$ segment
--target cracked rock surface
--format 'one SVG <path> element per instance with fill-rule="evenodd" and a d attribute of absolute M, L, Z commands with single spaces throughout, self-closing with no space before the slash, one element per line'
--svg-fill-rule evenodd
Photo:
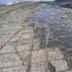
<path fill-rule="evenodd" d="M 14 5 L 5 7 L 5 6 L 0 7 L 0 72 L 72 72 L 72 9 L 61 8 L 56 6 L 57 7 L 50 5 L 42 4 L 38 4 L 38 6 L 34 4 L 32 5 L 34 6 L 24 6 L 24 4 L 20 4 L 18 5 Z"/>

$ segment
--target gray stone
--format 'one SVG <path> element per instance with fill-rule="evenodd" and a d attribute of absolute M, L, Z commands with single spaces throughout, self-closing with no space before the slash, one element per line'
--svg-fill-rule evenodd
<path fill-rule="evenodd" d="M 0 69 L 0 72 L 26 72 L 25 68 L 23 67 L 25 66 L 18 66 L 20 67 L 16 67 L 8 68 Z"/>
<path fill-rule="evenodd" d="M 44 50 L 40 50 L 36 51 L 33 51 L 32 54 L 32 58 L 31 62 L 34 63 L 45 62 L 46 60 L 46 54 Z"/>
<path fill-rule="evenodd" d="M 31 69 L 30 72 L 45 72 L 45 63 L 41 62 L 34 64 L 31 65 Z"/>
<path fill-rule="evenodd" d="M 6 54 L 0 55 L 0 68 L 3 67 L 15 66 L 23 64 L 22 63 L 22 61 L 21 61 L 19 56 L 17 54 L 13 53 L 9 54 Z"/>

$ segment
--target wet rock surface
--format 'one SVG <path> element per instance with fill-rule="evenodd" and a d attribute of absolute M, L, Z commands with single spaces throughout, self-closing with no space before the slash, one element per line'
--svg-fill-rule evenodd
<path fill-rule="evenodd" d="M 23 8 L 23 6 L 10 11 L 11 12 L 7 15 L 6 16 L 1 14 L 3 16 L 0 19 L 0 72 L 72 72 L 72 41 L 71 43 L 72 35 L 72 26 L 71 22 L 72 16 L 72 10 L 70 9 L 66 9 L 58 7 L 52 7 L 45 5 L 41 4 L 41 7 L 32 8 L 28 7 L 29 8 Z"/>

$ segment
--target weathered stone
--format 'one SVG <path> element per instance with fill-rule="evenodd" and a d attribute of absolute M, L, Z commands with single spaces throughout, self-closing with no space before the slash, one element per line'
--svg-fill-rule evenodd
<path fill-rule="evenodd" d="M 33 31 L 33 29 L 29 27 L 25 27 L 24 29 L 24 33 L 32 33 Z"/>
<path fill-rule="evenodd" d="M 0 54 L 9 53 L 17 52 L 16 51 L 14 47 L 10 45 L 8 45 L 4 46 L 0 51 Z"/>
<path fill-rule="evenodd" d="M 48 59 L 50 63 L 54 66 L 57 72 L 60 71 L 65 71 L 69 68 L 66 61 L 63 56 L 59 48 L 49 48 L 48 51 Z"/>
<path fill-rule="evenodd" d="M 72 10 L 70 9 L 66 9 L 58 7 L 51 6 L 47 7 L 49 6 L 46 4 L 39 4 L 39 5 L 36 11 L 35 9 L 37 6 L 37 2 L 35 7 L 33 8 L 32 9 L 33 5 L 27 5 L 29 6 L 23 4 L 21 5 L 20 3 L 16 5 L 6 6 L 0 6 L 0 49 L 0 72 L 63 72 L 61 71 L 68 72 L 72 72 L 72 70 L 69 70 L 68 64 L 65 59 L 66 59 L 67 58 L 69 61 L 69 63 L 72 63 L 72 57 L 71 49 L 68 51 L 70 52 L 68 56 L 64 57 L 63 53 L 61 52 L 60 48 L 63 49 L 63 47 L 66 53 L 66 49 L 72 48 L 72 23 L 71 25 L 72 19 L 72 14 L 71 16 Z M 49 47 L 53 47 L 53 48 L 49 48 Z M 59 48 L 54 48 L 56 47 L 58 47 Z M 68 53 L 67 51 L 66 55 Z"/>
<path fill-rule="evenodd" d="M 45 62 L 46 60 L 46 54 L 44 50 L 40 50 L 36 51 L 33 51 L 32 54 L 32 63 Z"/>
<path fill-rule="evenodd" d="M 26 72 L 25 68 L 23 67 L 25 66 L 18 66 L 20 67 L 16 67 L 8 68 L 0 69 L 0 72 Z"/>
<path fill-rule="evenodd" d="M 2 35 L 0 38 L 0 46 L 4 44 L 10 39 L 11 35 Z"/>
<path fill-rule="evenodd" d="M 32 39 L 33 37 L 33 33 L 26 33 L 22 35 L 22 39 Z"/>
<path fill-rule="evenodd" d="M 45 63 L 41 62 L 35 64 L 31 64 L 31 68 L 30 72 L 45 72 Z"/>
<path fill-rule="evenodd" d="M 22 61 L 21 61 L 19 56 L 17 54 L 13 53 L 9 54 L 6 54 L 0 55 L 0 68 L 3 67 L 15 66 L 23 64 L 22 63 Z"/>
<path fill-rule="evenodd" d="M 72 72 L 72 70 L 68 70 L 65 72 Z"/>
<path fill-rule="evenodd" d="M 32 48 L 32 44 L 30 43 L 28 43 L 23 45 L 19 45 L 15 48 L 19 51 L 28 51 Z"/>
<path fill-rule="evenodd" d="M 40 44 L 39 39 L 35 39 L 34 37 L 33 42 L 33 50 L 39 50 L 40 49 L 39 46 Z"/>
<path fill-rule="evenodd" d="M 28 69 L 29 61 L 31 60 L 30 55 L 31 55 L 31 51 L 21 51 L 23 52 L 18 52 L 19 55 L 23 65 L 24 65 L 25 69 L 27 70 Z"/>

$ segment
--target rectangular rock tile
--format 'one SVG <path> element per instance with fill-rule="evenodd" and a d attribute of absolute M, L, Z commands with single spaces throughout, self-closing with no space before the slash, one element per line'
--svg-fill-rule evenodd
<path fill-rule="evenodd" d="M 57 72 L 60 71 L 65 71 L 69 68 L 65 59 L 64 58 L 64 57 L 61 52 L 59 48 L 49 48 L 47 49 L 48 55 L 48 59 L 50 63 L 54 66 Z"/>
<path fill-rule="evenodd" d="M 0 51 L 0 54 L 7 53 L 9 53 L 16 52 L 13 46 L 9 45 L 4 46 Z"/>
<path fill-rule="evenodd" d="M 53 66 L 55 67 L 56 71 L 65 71 L 70 68 L 67 66 L 67 62 L 64 60 L 55 60 L 51 62 L 53 63 L 51 64 L 55 64 Z"/>
<path fill-rule="evenodd" d="M 11 42 L 22 40 L 32 39 L 33 35 L 32 31 L 31 33 L 25 33 L 24 30 L 25 29 L 22 30 L 11 39 Z"/>
<path fill-rule="evenodd" d="M 22 37 L 21 35 L 18 39 L 16 36 L 16 39 L 14 38 L 11 39 L 9 43 L 10 44 L 17 47 L 21 45 L 32 44 L 32 39 L 26 39 L 22 38 Z"/>
<path fill-rule="evenodd" d="M 62 53 L 61 52 L 59 48 L 49 48 L 47 49 L 48 55 L 49 57 L 59 59 L 63 59 L 64 58 Z"/>
<path fill-rule="evenodd" d="M 16 33 L 20 28 L 14 29 L 15 28 L 11 29 L 8 29 L 6 32 L 10 33 L 12 35 Z"/>
<path fill-rule="evenodd" d="M 32 47 L 32 40 L 30 39 L 26 40 L 23 40 L 17 43 L 17 45 L 16 49 L 19 51 L 26 51 L 31 49 Z"/>
<path fill-rule="evenodd" d="M 31 61 L 30 54 L 32 52 L 28 51 L 21 51 L 23 52 L 18 52 L 22 60 L 22 64 L 24 64 L 25 68 L 28 69 L 28 64 L 30 59 Z"/>
<path fill-rule="evenodd" d="M 0 67 L 7 67 L 11 66 L 20 65 L 22 64 L 22 61 L 21 61 L 19 56 L 15 53 L 11 54 L 13 53 L 9 54 L 4 54 L 0 55 Z"/>
<path fill-rule="evenodd" d="M 32 54 L 32 63 L 43 62 L 47 61 L 46 60 L 46 54 L 44 50 L 40 50 L 38 51 L 33 51 Z"/>
<path fill-rule="evenodd" d="M 2 35 L 0 38 L 0 42 L 4 42 L 8 40 L 11 36 L 12 35 Z"/>
<path fill-rule="evenodd" d="M 0 69 L 0 72 L 26 72 L 24 66 L 19 66 L 21 67 L 14 67 L 10 68 Z"/>
<path fill-rule="evenodd" d="M 14 35 L 14 37 L 10 40 L 11 42 L 18 41 L 22 34 L 22 32 L 21 30 L 18 34 Z"/>
<path fill-rule="evenodd" d="M 9 28 L 3 28 L 0 30 L 0 34 L 13 34 L 17 32 L 20 28 L 13 28 L 9 27 L 11 28 L 7 27 Z"/>
<path fill-rule="evenodd" d="M 39 62 L 40 63 L 33 64 L 32 63 L 31 68 L 30 72 L 45 72 L 45 63 Z"/>
<path fill-rule="evenodd" d="M 40 49 L 40 43 L 39 39 L 35 39 L 34 37 L 33 42 L 33 50 L 35 50 L 35 51 Z"/>
<path fill-rule="evenodd" d="M 19 45 L 15 48 L 19 51 L 28 51 L 32 48 L 32 44 L 31 43 L 27 43 L 23 45 Z"/>
<path fill-rule="evenodd" d="M 11 36 L 12 35 L 2 35 L 0 38 L 0 45 L 2 45 L 7 41 L 8 41 Z"/>
<path fill-rule="evenodd" d="M 25 61 L 27 59 L 29 59 L 30 51 L 18 51 L 19 54 L 21 58 Z"/>

